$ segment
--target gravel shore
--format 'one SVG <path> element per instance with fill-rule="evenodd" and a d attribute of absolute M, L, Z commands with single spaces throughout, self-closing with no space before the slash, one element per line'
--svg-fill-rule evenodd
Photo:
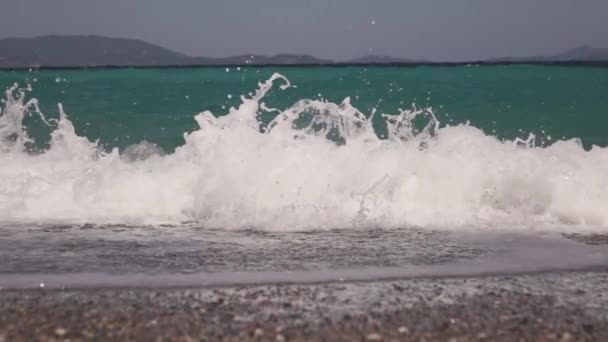
<path fill-rule="evenodd" d="M 442 279 L 414 279 L 394 281 L 305 285 L 270 285 L 227 288 L 165 289 L 9 290 L 0 290 L 0 341 L 33 340 L 61 341 L 96 340 L 223 340 L 227 341 L 248 340 L 366 341 L 413 340 L 469 341 L 474 340 L 553 340 L 557 341 L 608 340 L 608 269 L 603 271 Z"/>

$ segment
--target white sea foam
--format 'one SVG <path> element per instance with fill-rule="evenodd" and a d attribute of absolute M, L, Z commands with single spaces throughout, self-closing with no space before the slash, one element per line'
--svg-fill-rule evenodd
<path fill-rule="evenodd" d="M 370 115 L 365 115 L 351 105 L 348 98 L 339 104 L 316 100 L 301 100 L 286 110 L 269 108 L 263 102 L 264 96 L 277 84 L 286 89 L 290 82 L 278 73 L 261 85 L 255 95 L 242 98 L 242 103 L 222 117 L 207 111 L 194 117 L 201 128 L 185 136 L 185 143 L 172 154 L 160 155 L 154 145 L 147 143 L 132 147 L 122 155 L 118 151 L 102 152 L 95 143 L 77 135 L 72 124 L 62 110 L 58 121 L 44 121 L 54 128 L 49 149 L 41 153 L 26 152 L 27 138 L 22 121 L 27 113 L 39 113 L 36 100 L 26 101 L 26 91 L 13 87 L 7 91 L 0 117 L 0 222 L 79 222 L 141 224 L 193 222 L 204 227 L 232 229 L 247 228 L 294 230 L 379 227 L 383 228 L 418 227 L 519 229 L 546 228 L 573 231 L 589 230 L 608 231 L 608 149 L 595 147 L 586 152 L 577 140 L 557 142 L 547 147 L 535 147 L 533 137 L 527 140 L 501 141 L 470 125 L 441 127 L 430 109 L 413 109 L 383 116 L 389 130 L 386 139 L 379 138 L 371 125 Z M 260 112 L 272 112 L 277 115 L 272 122 L 264 125 L 259 118 Z"/>

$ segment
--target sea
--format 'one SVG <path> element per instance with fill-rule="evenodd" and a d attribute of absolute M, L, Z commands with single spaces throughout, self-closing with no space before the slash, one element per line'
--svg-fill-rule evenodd
<path fill-rule="evenodd" d="M 0 85 L 3 89 L 0 118 L 0 288 L 217 286 L 268 283 L 356 281 L 427 276 L 463 276 L 593 268 L 608 264 L 608 67 L 595 66 L 519 65 L 471 65 L 453 66 L 390 66 L 139 68 L 0 71 Z"/>

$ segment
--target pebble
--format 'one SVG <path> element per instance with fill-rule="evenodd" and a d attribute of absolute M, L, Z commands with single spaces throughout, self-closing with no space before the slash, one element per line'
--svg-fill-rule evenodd
<path fill-rule="evenodd" d="M 55 331 L 54 331 L 57 336 L 62 337 L 66 335 L 67 331 L 63 328 L 56 328 Z"/>
<path fill-rule="evenodd" d="M 382 341 L 382 336 L 376 333 L 372 333 L 372 334 L 367 335 L 367 341 Z"/>
<path fill-rule="evenodd" d="M 409 334 L 409 329 L 407 327 L 403 326 L 401 327 L 399 327 L 398 330 L 399 334 Z"/>

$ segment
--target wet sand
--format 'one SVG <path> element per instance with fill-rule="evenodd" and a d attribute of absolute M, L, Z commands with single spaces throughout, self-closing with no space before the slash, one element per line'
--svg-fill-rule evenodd
<path fill-rule="evenodd" d="M 298 285 L 266 285 L 213 288 L 154 289 L 150 288 L 39 290 L 0 290 L 0 341 L 31 340 L 185 340 L 235 340 L 304 340 L 308 341 L 419 340 L 467 341 L 476 340 L 553 340 L 557 341 L 608 340 L 608 268 L 591 271 L 461 278 L 437 278 Z"/>

